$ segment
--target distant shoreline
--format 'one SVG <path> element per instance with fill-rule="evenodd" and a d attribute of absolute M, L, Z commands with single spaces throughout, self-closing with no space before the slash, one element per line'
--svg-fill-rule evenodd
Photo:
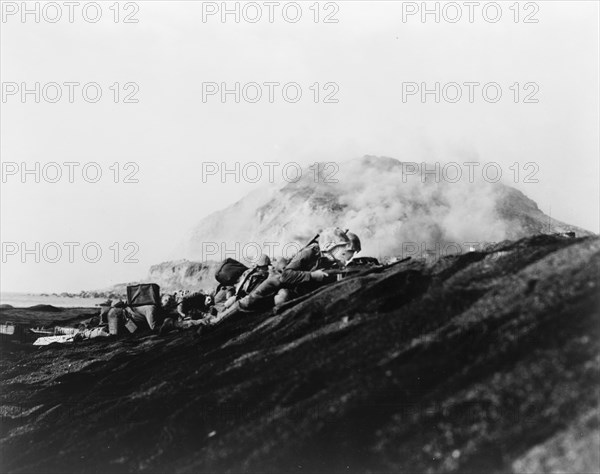
<path fill-rule="evenodd" d="M 76 298 L 111 298 L 122 297 L 124 296 L 111 291 L 82 291 L 78 293 L 64 292 L 59 293 L 53 292 L 54 293 L 42 292 L 12 292 L 0 292 L 0 299 L 4 296 L 40 297 Z"/>
<path fill-rule="evenodd" d="M 27 311 L 54 312 L 53 311 L 58 312 L 76 310 L 97 310 L 100 308 L 97 306 L 83 306 L 63 307 L 51 305 L 36 305 L 25 307 L 16 307 L 9 304 L 2 303 L 0 306 L 0 311 L 6 310 Z"/>
<path fill-rule="evenodd" d="M 73 296 L 29 293 L 12 293 L 4 292 L 0 294 L 0 306 L 8 305 L 15 309 L 26 309 L 40 305 L 48 305 L 59 308 L 96 308 L 101 303 L 111 297 L 105 296 Z"/>

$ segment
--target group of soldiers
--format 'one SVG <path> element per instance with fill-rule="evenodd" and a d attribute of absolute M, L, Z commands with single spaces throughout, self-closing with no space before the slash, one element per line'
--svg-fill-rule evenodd
<path fill-rule="evenodd" d="M 219 285 L 214 293 L 208 294 L 201 292 L 179 292 L 162 296 L 158 314 L 145 315 L 150 330 L 158 330 L 161 335 L 173 330 L 187 329 L 191 327 L 216 325 L 223 320 L 239 313 L 253 312 L 280 306 L 286 302 L 313 291 L 319 287 L 337 281 L 337 275 L 342 271 L 361 249 L 360 239 L 354 234 L 336 227 L 324 230 L 290 260 L 280 258 L 274 262 L 266 255 L 261 255 L 254 266 L 248 269 L 232 285 Z M 114 302 L 111 308 L 101 313 L 101 323 L 108 322 L 110 312 L 115 306 Z"/>

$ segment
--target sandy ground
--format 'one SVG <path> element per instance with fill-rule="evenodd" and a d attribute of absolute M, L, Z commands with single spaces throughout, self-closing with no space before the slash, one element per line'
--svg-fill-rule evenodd
<path fill-rule="evenodd" d="M 600 472 L 598 402 L 600 394 L 600 238 L 574 239 L 539 236 L 480 252 L 444 258 L 433 265 L 422 261 L 410 261 L 340 281 L 283 310 L 234 318 L 198 337 L 193 331 L 108 341 L 88 341 L 68 346 L 38 348 L 4 343 L 2 347 L 0 408 L 2 415 L 0 446 L 2 472 L 411 472 Z"/>

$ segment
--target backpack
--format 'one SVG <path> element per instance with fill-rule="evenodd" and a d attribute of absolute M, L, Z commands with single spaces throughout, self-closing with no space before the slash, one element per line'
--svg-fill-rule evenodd
<path fill-rule="evenodd" d="M 127 302 L 128 306 L 133 307 L 149 305 L 153 305 L 160 306 L 161 304 L 159 285 L 152 283 L 148 284 L 143 284 L 127 286 Z"/>
<path fill-rule="evenodd" d="M 231 286 L 235 285 L 238 280 L 245 271 L 248 270 L 248 267 L 234 259 L 227 258 L 216 271 L 215 278 L 221 285 L 227 286 Z"/>
<path fill-rule="evenodd" d="M 264 281 L 270 276 L 268 271 L 263 272 L 257 271 L 254 268 L 246 277 L 240 286 L 236 295 L 238 299 L 240 299 L 250 293 Z"/>

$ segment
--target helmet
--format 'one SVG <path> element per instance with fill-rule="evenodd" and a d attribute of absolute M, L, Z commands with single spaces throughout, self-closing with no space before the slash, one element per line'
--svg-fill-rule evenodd
<path fill-rule="evenodd" d="M 349 239 L 344 231 L 338 227 L 328 228 L 324 230 L 320 233 L 318 241 L 320 249 L 324 252 L 328 252 L 332 251 L 336 247 L 341 246 L 345 246 L 349 243 Z"/>
<path fill-rule="evenodd" d="M 262 267 L 267 266 L 271 264 L 271 261 L 268 255 L 264 254 L 261 254 L 256 264 L 256 266 Z"/>
<path fill-rule="evenodd" d="M 344 265 L 347 264 L 357 251 L 355 248 L 358 242 L 358 248 L 360 248 L 360 242 L 354 234 L 355 239 L 354 243 L 350 238 L 346 231 L 344 231 L 338 227 L 326 229 L 320 234 L 319 241 L 319 245 L 322 251 L 330 260 L 334 260 Z"/>

